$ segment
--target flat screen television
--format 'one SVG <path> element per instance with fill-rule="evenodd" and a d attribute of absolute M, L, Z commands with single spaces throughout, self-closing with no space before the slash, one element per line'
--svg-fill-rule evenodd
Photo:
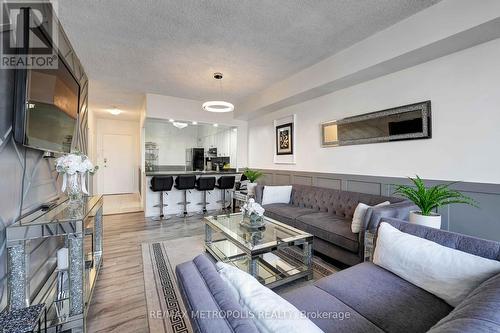
<path fill-rule="evenodd" d="M 80 85 L 61 56 L 57 51 L 59 57 L 57 69 L 16 69 L 16 112 L 14 134 L 16 141 L 26 146 L 45 151 L 59 153 L 70 153 L 73 138 L 76 129 L 78 116 L 80 92 Z M 35 32 L 37 37 L 44 39 L 52 46 L 52 42 L 43 28 L 39 27 Z M 29 41 L 26 45 L 30 45 Z"/>

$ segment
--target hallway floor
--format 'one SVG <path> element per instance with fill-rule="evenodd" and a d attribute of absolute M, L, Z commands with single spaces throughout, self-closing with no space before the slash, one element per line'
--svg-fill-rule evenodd
<path fill-rule="evenodd" d="M 141 199 L 139 193 L 131 193 L 127 194 L 104 195 L 104 215 L 119 214 L 135 212 L 143 211 Z"/>

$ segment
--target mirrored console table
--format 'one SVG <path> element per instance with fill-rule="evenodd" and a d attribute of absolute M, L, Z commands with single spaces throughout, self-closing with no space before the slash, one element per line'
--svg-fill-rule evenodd
<path fill-rule="evenodd" d="M 48 332 L 60 332 L 68 330 L 75 332 L 85 332 L 85 322 L 93 291 L 102 263 L 103 246 L 102 231 L 103 201 L 102 196 L 84 197 L 83 202 L 76 204 L 71 204 L 66 200 L 61 200 L 53 207 L 47 211 L 40 210 L 24 217 L 6 229 L 9 271 L 8 292 L 9 309 L 13 310 L 21 309 L 31 305 L 45 303 L 47 311 Z M 56 260 L 47 260 L 46 265 L 50 265 L 50 276 L 34 291 L 29 279 L 30 275 L 30 245 L 47 238 L 57 238 L 64 247 L 68 248 L 68 268 L 63 270 L 58 269 Z"/>

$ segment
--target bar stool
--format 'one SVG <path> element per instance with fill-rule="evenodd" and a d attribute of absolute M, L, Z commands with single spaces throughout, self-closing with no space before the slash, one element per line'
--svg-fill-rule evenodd
<path fill-rule="evenodd" d="M 224 212 L 228 210 L 227 205 L 227 203 L 225 195 L 227 190 L 232 189 L 234 188 L 235 182 L 235 176 L 222 176 L 217 180 L 217 184 L 216 186 L 217 188 L 222 190 L 222 200 L 217 201 L 218 203 L 222 203 L 222 211 Z"/>
<path fill-rule="evenodd" d="M 196 182 L 196 189 L 203 192 L 203 200 L 200 204 L 199 202 L 198 205 L 202 205 L 202 209 L 201 214 L 205 214 L 207 211 L 206 207 L 207 205 L 207 201 L 206 199 L 208 190 L 209 191 L 214 190 L 216 181 L 215 177 L 199 177 Z"/>
<path fill-rule="evenodd" d="M 195 188 L 196 176 L 194 175 L 180 175 L 175 179 L 175 183 L 174 187 L 179 190 L 183 191 L 183 200 L 182 202 L 178 202 L 179 205 L 183 205 L 183 213 L 178 214 L 179 217 L 187 217 L 192 216 L 192 214 L 188 214 L 187 209 L 187 205 L 191 203 L 187 201 L 187 191 L 188 191 Z"/>
<path fill-rule="evenodd" d="M 159 217 L 153 217 L 153 220 L 166 220 L 170 217 L 165 217 L 163 213 L 163 208 L 169 205 L 164 203 L 164 194 L 168 195 L 168 191 L 172 190 L 173 180 L 173 176 L 155 176 L 151 178 L 150 185 L 150 189 L 154 192 L 160 192 L 160 202 L 158 205 L 154 205 L 154 207 L 160 207 L 160 213 Z"/>

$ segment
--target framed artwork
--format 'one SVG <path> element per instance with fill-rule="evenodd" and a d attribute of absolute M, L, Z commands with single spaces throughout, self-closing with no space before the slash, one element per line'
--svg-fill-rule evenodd
<path fill-rule="evenodd" d="M 293 123 L 287 123 L 282 125 L 276 126 L 276 155 L 293 155 Z"/>
<path fill-rule="evenodd" d="M 297 151 L 295 144 L 295 142 L 297 127 L 296 114 L 291 114 L 278 119 L 274 119 L 274 137 L 275 135 L 274 142 L 275 147 L 274 150 L 274 157 L 273 162 L 276 164 L 295 164 L 296 160 L 295 156 Z"/>

